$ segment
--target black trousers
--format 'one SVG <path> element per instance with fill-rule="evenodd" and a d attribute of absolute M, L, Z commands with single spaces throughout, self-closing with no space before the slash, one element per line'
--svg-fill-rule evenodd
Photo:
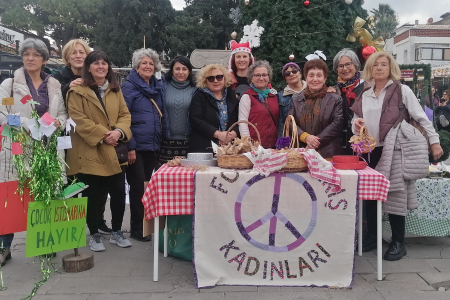
<path fill-rule="evenodd" d="M 392 231 L 392 240 L 402 243 L 404 242 L 405 230 L 405 217 L 397 215 L 389 214 L 389 218 L 390 224 Z M 368 234 L 376 236 L 377 234 L 377 201 L 369 200 L 365 202 L 367 220 Z M 372 153 L 370 153 L 370 162 L 369 160 L 369 156 L 366 154 L 363 156 L 366 160 L 371 168 L 375 169 L 381 157 L 383 147 L 376 147 Z"/>
<path fill-rule="evenodd" d="M 125 173 L 123 172 L 110 176 L 101 176 L 86 174 L 76 174 L 78 180 L 89 186 L 83 193 L 83 196 L 88 197 L 86 221 L 91 235 L 97 233 L 99 225 L 103 222 L 103 216 L 108 194 L 110 195 L 110 206 L 112 217 L 112 230 L 115 231 L 121 230 L 125 208 L 125 201 L 126 197 L 125 188 Z"/>
<path fill-rule="evenodd" d="M 150 180 L 153 171 L 159 159 L 159 152 L 151 151 L 136 151 L 136 160 L 134 164 L 129 164 L 126 170 L 126 177 L 127 181 L 130 186 L 129 196 L 130 202 L 130 231 L 142 231 L 143 229 L 144 207 L 142 202 L 142 198 L 145 190 L 144 186 L 144 182 Z"/>

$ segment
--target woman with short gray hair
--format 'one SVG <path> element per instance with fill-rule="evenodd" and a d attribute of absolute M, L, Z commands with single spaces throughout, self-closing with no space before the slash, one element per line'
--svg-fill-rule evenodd
<path fill-rule="evenodd" d="M 361 65 L 357 55 L 352 49 L 344 48 L 336 54 L 333 60 L 333 69 L 338 75 L 338 83 L 334 88 L 342 98 L 342 107 L 344 119 L 342 137 L 342 150 L 344 155 L 353 155 L 353 151 L 350 146 L 349 140 L 353 134 L 351 130 L 351 121 L 353 117 L 353 112 L 349 109 L 353 104 L 355 100 L 362 92 L 364 88 L 364 81 L 361 77 L 360 68 Z"/>
<path fill-rule="evenodd" d="M 159 56 L 153 49 L 138 49 L 133 53 L 132 60 L 132 64 L 133 68 L 126 80 L 122 85 L 122 91 L 130 113 L 131 113 L 131 129 L 133 136 L 127 144 L 128 150 L 128 166 L 126 169 L 126 175 L 127 181 L 130 186 L 129 197 L 130 195 L 130 210 L 131 214 L 130 225 L 130 237 L 139 241 L 151 241 L 151 236 L 143 237 L 143 229 L 142 222 L 144 215 L 144 208 L 141 200 L 144 193 L 144 182 L 149 181 L 153 171 L 158 161 L 159 157 L 162 138 L 169 140 L 170 136 L 168 117 L 165 100 L 166 88 L 165 78 L 157 79 L 154 74 L 162 69 Z"/>
<path fill-rule="evenodd" d="M 23 66 L 15 71 L 13 79 L 7 79 L 0 85 L 0 98 L 5 98 L 14 97 L 13 104 L 4 105 L 0 102 L 0 124 L 5 123 L 6 115 L 20 115 L 20 126 L 29 131 L 27 122 L 31 117 L 31 112 L 35 111 L 41 118 L 47 111 L 54 120 L 53 125 L 57 127 L 63 126 L 67 118 L 67 114 L 62 96 L 59 82 L 48 74 L 42 71 L 49 57 L 49 52 L 45 44 L 41 40 L 30 38 L 24 41 L 19 49 L 19 53 L 22 59 Z M 13 181 L 17 180 L 17 171 L 13 162 L 10 137 L 2 137 L 3 146 L 0 151 L 0 182 Z M 13 234 L 0 235 L 0 266 L 3 266 L 11 256 L 10 246 L 13 239 Z M 21 99 L 29 94 L 40 105 L 35 105 L 28 102 L 22 103 Z M 63 150 L 58 152 L 64 159 L 64 152 Z"/>
<path fill-rule="evenodd" d="M 270 64 L 264 60 L 256 61 L 249 67 L 247 75 L 251 87 L 242 95 L 239 106 L 239 121 L 247 121 L 253 124 L 258 130 L 260 134 L 262 146 L 266 148 L 274 148 L 278 137 L 278 130 L 279 108 L 276 90 L 270 88 L 269 84 L 273 73 Z M 241 136 L 249 136 L 254 140 L 258 140 L 256 131 L 246 123 L 240 123 L 239 128 Z"/>

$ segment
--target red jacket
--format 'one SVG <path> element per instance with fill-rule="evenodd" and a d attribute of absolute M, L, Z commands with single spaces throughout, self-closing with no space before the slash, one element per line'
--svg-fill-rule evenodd
<path fill-rule="evenodd" d="M 258 99 L 258 95 L 251 87 L 244 93 L 250 95 L 251 105 L 250 112 L 248 121 L 254 125 L 258 130 L 260 134 L 261 139 L 261 143 L 264 148 L 274 148 L 278 137 L 278 131 L 277 127 L 279 116 L 279 108 L 277 96 L 276 94 L 269 94 L 265 101 L 266 108 Z M 258 140 L 257 135 L 253 127 L 249 126 L 250 135 L 252 139 L 256 141 Z M 270 109 L 271 115 L 269 112 Z"/>

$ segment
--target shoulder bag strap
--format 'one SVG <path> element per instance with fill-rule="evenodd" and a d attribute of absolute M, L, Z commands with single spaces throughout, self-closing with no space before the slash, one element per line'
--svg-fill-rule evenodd
<path fill-rule="evenodd" d="M 260 102 L 258 98 L 258 102 L 259 102 L 266 108 L 270 115 L 276 128 L 278 127 L 276 122 L 275 121 L 275 120 L 272 113 L 271 112 L 269 108 L 265 103 L 266 102 Z"/>
<path fill-rule="evenodd" d="M 10 94 L 12 98 L 13 96 L 13 92 L 14 78 L 12 78 L 11 85 L 11 89 Z"/>
<path fill-rule="evenodd" d="M 164 117 L 163 116 L 163 115 L 161 111 L 156 103 L 154 99 L 150 98 L 149 99 L 153 104 L 156 108 L 158 112 L 160 118 Z"/>

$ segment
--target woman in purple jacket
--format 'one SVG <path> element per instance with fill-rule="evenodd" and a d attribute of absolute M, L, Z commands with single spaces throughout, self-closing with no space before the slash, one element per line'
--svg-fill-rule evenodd
<path fill-rule="evenodd" d="M 157 79 L 154 74 L 162 69 L 158 54 L 154 51 L 150 49 L 138 49 L 133 54 L 132 61 L 133 69 L 122 86 L 122 91 L 129 110 L 131 114 L 131 129 L 133 136 L 127 144 L 128 150 L 128 166 L 126 170 L 126 175 L 127 181 L 130 186 L 129 196 L 131 217 L 130 222 L 130 237 L 139 241 L 151 241 L 151 236 L 143 237 L 143 226 L 144 208 L 141 200 L 144 193 L 144 182 L 149 181 L 153 171 L 158 161 L 162 137 L 169 140 L 170 134 L 164 96 L 165 96 L 166 84 L 164 79 Z"/>

